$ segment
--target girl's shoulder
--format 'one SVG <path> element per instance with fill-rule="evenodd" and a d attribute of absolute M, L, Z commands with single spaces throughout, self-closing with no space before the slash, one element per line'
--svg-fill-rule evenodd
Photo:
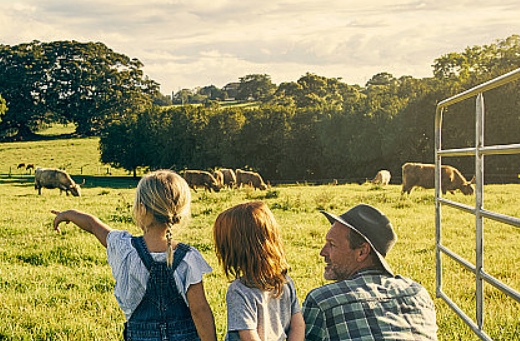
<path fill-rule="evenodd" d="M 116 230 L 114 229 L 109 232 L 107 236 L 107 252 L 112 253 L 125 253 L 129 251 L 133 247 L 131 244 L 132 234 L 125 230 Z"/>
<path fill-rule="evenodd" d="M 199 250 L 192 246 L 188 245 L 188 249 L 181 263 L 185 263 L 188 267 L 194 267 L 202 270 L 203 273 L 211 272 L 211 268 Z M 186 245 L 188 244 L 183 244 Z"/>
<path fill-rule="evenodd" d="M 286 280 L 287 280 L 286 284 L 290 287 L 294 287 L 295 285 L 293 279 L 288 275 L 286 275 Z"/>
<path fill-rule="evenodd" d="M 122 230 L 112 229 L 108 234 L 107 239 L 116 240 L 130 240 L 133 236 L 130 232 L 126 230 Z"/>
<path fill-rule="evenodd" d="M 258 292 L 262 292 L 264 291 L 258 288 L 253 288 L 249 287 L 239 278 L 230 282 L 229 287 L 230 288 L 236 288 L 236 290 L 246 291 L 251 290 L 260 291 Z M 289 287 L 287 288 L 293 289 L 295 286 L 293 279 L 288 275 L 286 275 L 286 282 L 283 287 Z"/>
<path fill-rule="evenodd" d="M 112 265 L 117 265 L 122 262 L 140 263 L 141 261 L 136 249 L 132 244 L 132 234 L 125 230 L 112 230 L 107 237 L 107 252 L 109 263 Z M 206 261 L 203 256 L 195 247 L 184 244 L 188 246 L 186 253 L 179 265 L 178 269 L 181 273 L 184 272 L 192 273 L 196 278 L 206 273 L 210 273 L 212 269 Z M 155 262 L 166 262 L 166 252 L 160 252 L 158 253 L 150 253 Z"/>

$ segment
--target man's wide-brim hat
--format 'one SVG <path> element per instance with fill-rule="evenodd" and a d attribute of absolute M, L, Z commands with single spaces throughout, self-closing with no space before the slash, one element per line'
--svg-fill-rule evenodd
<path fill-rule="evenodd" d="M 396 242 L 397 237 L 390 221 L 381 211 L 367 204 L 359 204 L 343 214 L 339 216 L 323 211 L 321 211 L 327 218 L 332 225 L 336 221 L 348 227 L 356 232 L 360 235 L 368 242 L 372 249 L 376 254 L 381 264 L 387 272 L 393 276 L 393 273 L 385 258 L 387 254 Z"/>

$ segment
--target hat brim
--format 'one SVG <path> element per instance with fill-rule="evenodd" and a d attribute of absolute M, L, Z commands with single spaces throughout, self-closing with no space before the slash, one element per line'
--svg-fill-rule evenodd
<path fill-rule="evenodd" d="M 385 259 L 382 254 L 379 253 L 372 243 L 363 233 L 340 217 L 322 210 L 321 213 L 324 214 L 331 224 L 337 221 L 342 224 L 358 233 L 371 247 L 371 248 L 375 253 L 384 269 L 392 276 L 394 276 L 393 272 L 391 268 Z"/>

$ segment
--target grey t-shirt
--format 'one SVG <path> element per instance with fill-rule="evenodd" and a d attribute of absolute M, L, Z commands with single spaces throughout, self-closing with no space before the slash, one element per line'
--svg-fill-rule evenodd
<path fill-rule="evenodd" d="M 228 332 L 225 339 L 231 341 L 240 340 L 238 330 L 251 330 L 256 329 L 261 339 L 265 341 L 281 341 L 286 340 L 289 331 L 291 318 L 293 314 L 301 312 L 301 307 L 299 303 L 293 281 L 288 275 L 287 282 L 283 287 L 283 292 L 279 297 L 275 298 L 270 291 L 264 291 L 254 288 L 250 288 L 241 283 L 238 279 L 232 282 L 229 287 L 226 296 L 228 323 Z"/>

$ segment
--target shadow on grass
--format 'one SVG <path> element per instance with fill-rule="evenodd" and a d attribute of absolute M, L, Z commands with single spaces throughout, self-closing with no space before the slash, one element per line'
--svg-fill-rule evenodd
<path fill-rule="evenodd" d="M 136 178 L 128 176 L 80 176 L 75 175 L 71 177 L 76 183 L 80 184 L 85 183 L 80 187 L 85 188 L 93 188 L 98 187 L 114 189 L 120 189 L 135 188 L 140 178 Z M 4 184 L 8 184 L 19 187 L 34 187 L 34 176 L 14 175 L 9 176 L 4 174 L 5 175 L 0 175 L 0 185 Z"/>

